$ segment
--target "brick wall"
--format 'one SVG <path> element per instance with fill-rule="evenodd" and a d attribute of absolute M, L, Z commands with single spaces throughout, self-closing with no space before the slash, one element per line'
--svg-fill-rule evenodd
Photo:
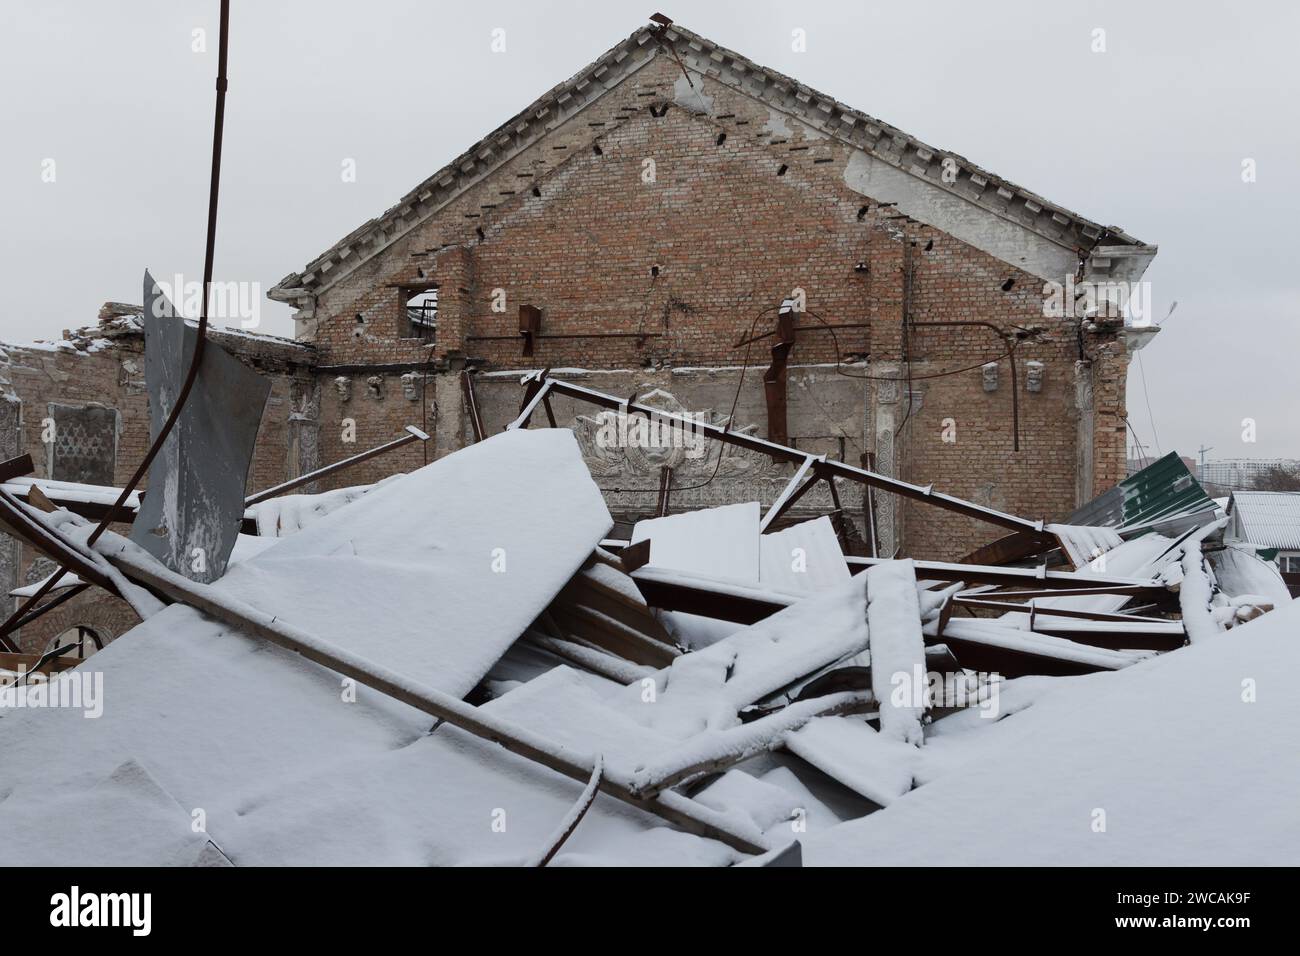
<path fill-rule="evenodd" d="M 116 409 L 119 417 L 112 480 L 121 487 L 144 457 L 150 441 L 149 407 L 144 378 L 144 336 L 118 319 L 110 324 L 73 333 L 60 343 L 26 346 L 4 345 L 0 366 L 0 387 L 18 413 L 5 421 L 14 434 L 4 436 L 7 454 L 30 453 L 37 477 L 50 477 L 48 445 L 44 442 L 43 425 L 51 403 L 67 406 L 92 405 Z M 247 485 L 249 492 L 276 484 L 315 466 L 317 402 L 315 378 L 309 370 L 310 350 L 300 345 L 251 336 L 215 332 L 214 340 L 271 379 L 272 387 L 260 427 Z M 28 626 L 17 637 L 22 649 L 42 651 L 49 640 L 78 623 L 94 627 L 106 640 L 117 636 L 135 623 L 135 616 L 126 603 L 92 590 Z M 3 590 L 40 580 L 54 569 L 51 563 L 27 546 L 4 542 L 13 553 Z M 15 599 L 4 597 L 5 617 L 15 605 Z"/>
<path fill-rule="evenodd" d="M 982 322 L 1034 330 L 1016 349 L 1020 450 L 1013 450 L 1013 395 L 1006 340 L 982 326 L 910 329 L 912 395 L 902 383 L 862 382 L 861 407 L 849 414 L 851 442 L 876 453 L 882 416 L 897 414 L 891 470 L 902 477 L 1029 517 L 1060 518 L 1077 504 L 1081 460 L 1076 363 L 1083 359 L 1093 387 L 1092 478 L 1098 492 L 1123 475 L 1124 356 L 1112 332 L 1078 336 L 1074 320 L 1043 317 L 1043 281 L 934 229 L 907 221 L 845 183 L 850 150 L 736 92 L 712 83 L 709 115 L 697 115 L 675 101 L 680 70 L 662 56 L 458 196 L 433 217 L 327 288 L 316 301 L 314 338 L 325 364 L 345 367 L 352 397 L 322 391 L 322 458 L 331 460 L 391 438 L 409 421 L 433 426 L 434 444 L 361 467 L 335 483 L 367 481 L 458 448 L 466 439 L 458 389 L 438 384 L 466 356 L 485 369 L 562 368 L 624 370 L 627 383 L 656 368 L 737 367 L 748 360 L 739 339 L 774 327 L 774 307 L 797 286 L 808 294 L 792 361 L 812 365 L 869 353 L 871 364 L 843 374 L 903 378 L 903 249 L 909 245 L 913 276 L 907 299 L 911 322 Z M 998 534 L 997 529 L 908 502 L 896 512 L 907 553 L 952 558 Z M 440 286 L 440 327 L 436 346 L 401 337 L 403 290 L 428 281 Z M 768 339 L 751 347 L 745 400 L 766 434 L 759 380 L 769 360 Z M 575 337 L 541 339 L 532 358 L 522 357 L 517 322 L 521 303 L 541 308 L 543 333 Z M 428 383 L 418 402 L 404 399 L 399 376 L 421 363 Z M 897 405 L 874 404 L 867 383 L 899 390 Z M 1042 390 L 1029 393 L 1025 375 L 1030 360 L 1044 363 Z M 985 392 L 980 364 L 999 361 L 999 388 Z M 680 384 L 685 404 L 699 406 L 693 386 Z M 379 398 L 365 384 L 374 373 L 384 378 Z M 792 392 L 791 404 L 816 402 L 816 394 Z M 367 363 L 396 366 L 388 371 L 366 371 Z M 858 327 L 825 332 L 820 323 Z"/>

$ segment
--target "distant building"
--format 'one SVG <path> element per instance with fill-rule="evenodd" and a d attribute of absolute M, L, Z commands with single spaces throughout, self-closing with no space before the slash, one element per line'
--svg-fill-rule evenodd
<path fill-rule="evenodd" d="M 1258 476 L 1275 469 L 1280 468 L 1293 471 L 1300 468 L 1300 460 L 1288 459 L 1224 459 L 1205 462 L 1204 466 L 1196 470 L 1203 485 L 1211 485 L 1227 491 L 1252 489 Z"/>

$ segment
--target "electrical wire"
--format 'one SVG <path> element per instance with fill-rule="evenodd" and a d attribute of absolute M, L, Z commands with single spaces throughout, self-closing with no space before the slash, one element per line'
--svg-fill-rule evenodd
<path fill-rule="evenodd" d="M 125 503 L 144 477 L 176 424 L 197 378 L 205 349 L 214 254 L 224 122 L 224 109 L 227 87 L 229 0 L 221 0 L 218 64 L 207 226 L 203 280 L 203 298 L 192 360 L 185 379 L 169 414 L 143 459 L 115 501 L 108 509 L 86 541 L 88 547 L 93 546 L 103 533 L 124 509 Z M 62 567 L 0 626 L 0 636 L 7 635 L 25 614 L 67 574 L 68 568 Z"/>
<path fill-rule="evenodd" d="M 1142 384 L 1144 397 L 1148 412 L 1149 420 L 1158 454 L 1163 454 L 1159 440 L 1151 404 L 1148 392 L 1141 352 L 1137 351 L 1137 356 L 1140 376 Z"/>

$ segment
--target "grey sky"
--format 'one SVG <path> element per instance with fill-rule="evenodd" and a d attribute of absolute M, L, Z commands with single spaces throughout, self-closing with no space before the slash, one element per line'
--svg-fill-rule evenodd
<path fill-rule="evenodd" d="M 579 3 L 233 0 L 230 76 L 215 278 L 273 284 L 342 237 L 551 86 L 571 75 L 660 9 L 683 25 L 1104 224 L 1118 225 L 1162 250 L 1148 273 L 1157 319 L 1180 303 L 1168 325 L 1142 355 L 1160 448 L 1192 455 L 1200 443 L 1215 447 L 1209 457 L 1300 457 L 1300 416 L 1292 399 L 1300 372 L 1300 297 L 1291 224 L 1300 212 L 1300 73 L 1295 52 L 1300 6 L 1291 3 L 1133 2 L 723 2 L 653 6 L 661 1 Z M 103 300 L 139 302 L 142 268 L 197 279 L 201 275 L 216 54 L 216 0 L 78 2 L 7 0 L 0 8 L 0 252 L 5 282 L 0 339 L 58 338 L 62 329 L 92 324 Z M 1154 453 L 1156 444 L 1137 372 L 1130 379 L 1129 418 Z M 291 334 L 287 308 L 263 300 L 262 331 Z M 207 53 L 192 53 L 192 30 L 207 28 Z M 490 52 L 491 30 L 506 30 L 506 53 Z M 344 183 L 339 173 L 346 158 L 356 160 L 356 182 Z M 1257 443 L 1242 442 L 1244 418 L 1257 421 Z M 807 32 L 807 53 L 791 51 L 794 28 Z M 1241 181 L 1244 158 L 1257 161 L 1257 182 Z M 1105 29 L 1106 52 L 1092 53 L 1094 28 Z M 55 160 L 55 182 L 41 181 L 45 159 Z"/>

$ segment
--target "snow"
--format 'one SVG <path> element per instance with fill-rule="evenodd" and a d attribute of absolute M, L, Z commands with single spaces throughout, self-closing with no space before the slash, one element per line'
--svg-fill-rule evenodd
<path fill-rule="evenodd" d="M 354 486 L 315 494 L 283 495 L 260 502 L 246 509 L 246 516 L 256 520 L 258 537 L 284 537 L 299 531 L 341 507 L 358 499 L 369 491 L 402 477 L 394 474 L 375 485 Z"/>
<path fill-rule="evenodd" d="M 651 539 L 651 559 L 645 568 L 705 578 L 798 597 L 831 589 L 851 577 L 831 521 L 825 516 L 791 526 L 779 532 L 760 534 L 761 509 L 758 502 L 747 502 L 640 521 L 634 526 L 631 543 Z"/>
<path fill-rule="evenodd" d="M 819 668 L 862 651 L 867 647 L 866 597 L 864 580 L 856 577 L 833 590 L 812 596 L 700 650 L 677 658 L 663 673 L 652 704 L 644 703 L 644 688 L 634 684 L 622 693 L 633 705 L 632 713 L 649 726 L 679 739 L 708 730 L 722 730 L 739 724 L 738 711 L 796 681 Z"/>
<path fill-rule="evenodd" d="M 1212 613 L 1213 583 L 1211 573 L 1206 566 L 1199 543 L 1190 542 L 1183 547 L 1180 566 L 1182 574 L 1179 590 L 1179 602 L 1184 626 L 1190 642 L 1195 643 L 1213 638 L 1225 629 Z"/>
<path fill-rule="evenodd" d="M 979 643 L 1008 650 L 1053 657 L 1063 660 L 1109 670 L 1114 670 L 1126 667 L 1148 656 L 1142 652 L 1114 650 L 1087 645 L 1054 636 L 1032 633 L 997 622 L 979 619 L 963 619 L 951 618 L 944 631 L 945 638 Z M 924 632 L 932 636 L 937 629 L 936 623 L 926 625 Z"/>
<path fill-rule="evenodd" d="M 1300 667 L 1300 602 L 1292 602 L 1217 639 L 1193 645 L 1118 672 L 1071 678 L 1036 678 L 1028 702 L 1000 720 L 982 720 L 968 712 L 936 722 L 935 731 L 960 716 L 957 732 L 933 736 L 922 754 L 928 761 L 948 750 L 949 769 L 875 814 L 809 836 L 803 847 L 807 865 L 1039 865 L 1150 866 L 1293 865 L 1300 850 L 1300 761 L 1300 699 L 1290 684 Z M 1006 694 L 1024 680 L 1007 683 Z"/>
<path fill-rule="evenodd" d="M 1208 556 L 1219 587 L 1227 595 L 1231 597 L 1254 594 L 1263 596 L 1277 607 L 1291 600 L 1291 595 L 1275 565 L 1261 560 L 1254 554 L 1254 548 L 1229 545 L 1221 550 L 1210 552 Z"/>
<path fill-rule="evenodd" d="M 1047 524 L 1045 530 L 1058 538 L 1064 551 L 1076 569 L 1085 567 L 1100 555 L 1119 547 L 1124 542 L 1118 532 L 1111 528 L 1057 524 Z"/>
<path fill-rule="evenodd" d="M 841 716 L 817 717 L 786 737 L 786 748 L 830 776 L 881 806 L 886 806 L 912 789 L 914 769 L 921 754 L 912 746 L 878 732 L 860 718 Z"/>
<path fill-rule="evenodd" d="M 783 530 L 760 535 L 760 585 L 789 593 L 815 593 L 836 587 L 851 576 L 831 520 L 827 515 L 812 520 L 798 523 Z"/>
<path fill-rule="evenodd" d="M 49 497 L 57 501 L 63 500 L 67 501 L 108 505 L 115 503 L 122 492 L 120 488 L 24 476 L 11 479 L 0 485 L 3 490 L 25 500 L 32 486 L 36 486 Z M 138 509 L 140 492 L 134 490 L 125 503 L 123 507 L 132 510 Z"/>
<path fill-rule="evenodd" d="M 472 689 L 587 559 L 613 522 L 581 458 L 576 441 L 567 429 L 504 432 L 373 489 L 352 502 L 317 519 L 256 556 L 235 565 L 213 586 L 219 591 L 346 650 L 356 652 L 425 686 L 460 697 Z"/>
<path fill-rule="evenodd" d="M 1105 575 L 1166 576 L 1203 626 L 1232 632 L 1156 658 L 1024 632 L 1016 617 L 949 620 L 947 636 L 1101 667 L 1106 672 L 1071 678 L 1024 678 L 1000 684 L 996 709 L 935 710 L 925 725 L 925 700 L 894 700 L 896 675 L 922 676 L 944 591 L 919 593 L 914 561 L 881 561 L 851 578 L 827 519 L 760 537 L 757 503 L 646 521 L 673 566 L 636 573 L 765 599 L 784 608 L 749 628 L 671 612 L 659 617 L 696 649 L 657 671 L 529 628 L 576 573 L 641 604 L 627 576 L 592 554 L 612 523 L 568 430 L 512 430 L 377 486 L 277 501 L 257 515 L 272 537 L 239 537 L 236 562 L 218 583 L 193 587 L 218 617 L 233 609 L 311 650 L 327 649 L 344 672 L 369 673 L 433 711 L 479 728 L 476 736 L 181 604 L 163 607 L 135 587 L 149 619 L 69 673 L 102 673 L 103 716 L 89 721 L 75 708 L 0 709 L 0 864 L 263 865 L 535 865 L 590 801 L 589 809 L 550 865 L 728 865 L 744 857 L 721 843 L 689 834 L 607 792 L 659 792 L 659 808 L 709 822 L 762 849 L 802 839 L 807 864 L 1206 863 L 1294 862 L 1300 831 L 1294 808 L 1300 795 L 1300 701 L 1286 684 L 1300 663 L 1300 606 L 1291 601 L 1251 622 L 1274 583 L 1247 552 L 1212 552 L 1233 591 L 1218 594 L 1200 556 L 1207 528 L 1178 545 L 1154 535 L 1114 546 Z M 872 667 L 873 688 L 794 700 L 811 680 L 834 669 Z M 106 555 L 126 567 L 153 560 L 110 531 L 90 558 L 125 583 Z M 81 546 L 92 525 L 63 511 L 37 517 Z M 566 770 L 564 775 L 495 744 L 513 738 Z M 474 709 L 460 698 L 481 684 L 489 701 Z M 719 586 L 719 574 L 743 557 L 741 576 Z M 792 549 L 804 547 L 808 573 L 791 568 Z M 603 767 L 602 791 L 585 777 Z"/>
<path fill-rule="evenodd" d="M 925 653 L 914 563 L 908 559 L 875 564 L 864 573 L 867 596 L 867 622 L 870 638 L 873 689 L 880 708 L 881 731 L 884 736 L 917 746 L 923 743 L 922 720 L 925 708 L 918 688 L 912 688 L 913 674 L 925 674 Z"/>
<path fill-rule="evenodd" d="M 651 539 L 650 568 L 685 572 L 748 585 L 758 585 L 760 569 L 759 532 L 760 511 L 756 501 L 638 521 L 634 527 L 631 538 L 632 544 Z"/>

